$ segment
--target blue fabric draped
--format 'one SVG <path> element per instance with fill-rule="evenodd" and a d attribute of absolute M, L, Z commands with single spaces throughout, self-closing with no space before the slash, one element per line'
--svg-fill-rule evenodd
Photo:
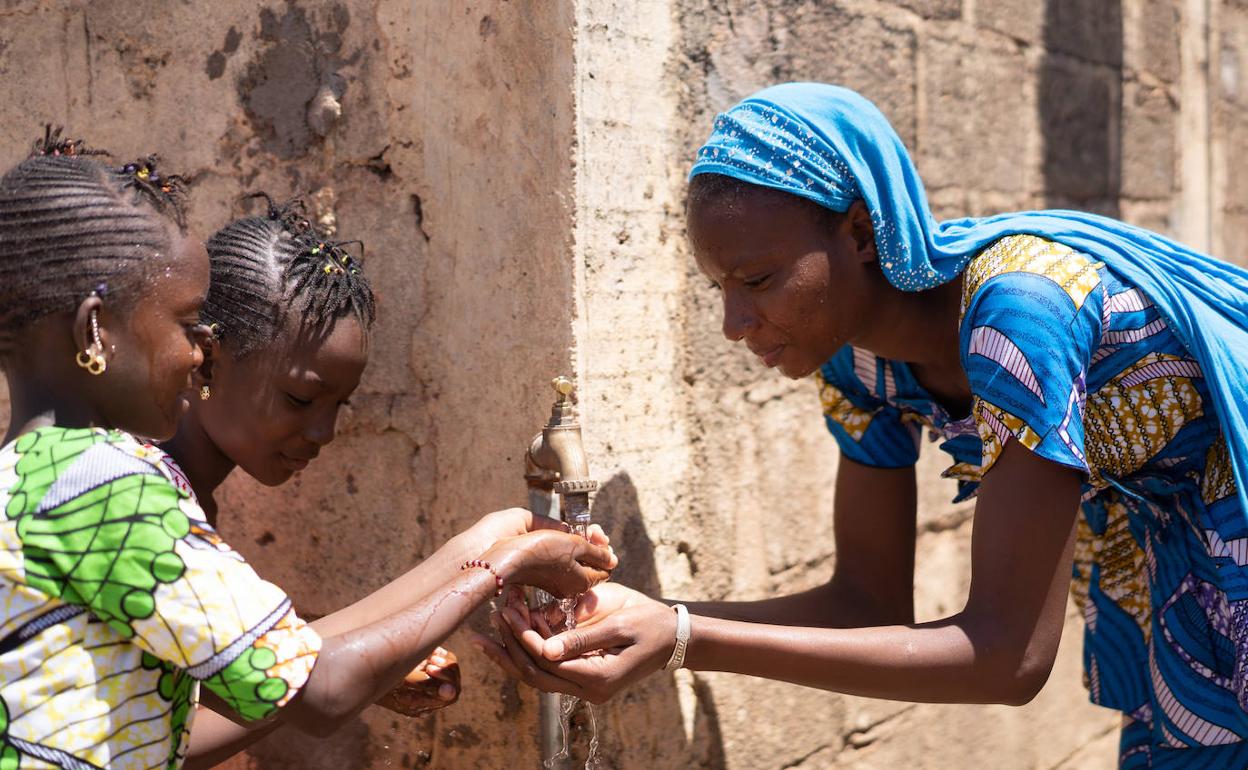
<path fill-rule="evenodd" d="M 1109 218 L 1073 211 L 1033 211 L 935 222 L 921 181 L 907 150 L 883 114 L 867 99 L 846 88 L 816 83 L 790 83 L 763 89 L 716 118 L 714 131 L 699 152 L 689 176 L 719 174 L 798 195 L 841 213 L 861 198 L 871 213 L 881 268 L 892 285 L 907 291 L 923 291 L 955 278 L 979 251 L 1006 235 L 1026 233 L 1057 241 L 1097 259 L 1147 294 L 1203 369 L 1231 455 L 1243 510 L 1248 511 L 1248 311 L 1248 271 L 1196 251 L 1163 236 Z"/>

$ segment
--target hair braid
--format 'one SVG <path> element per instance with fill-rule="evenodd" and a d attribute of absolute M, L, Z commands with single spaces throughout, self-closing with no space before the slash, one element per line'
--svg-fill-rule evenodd
<path fill-rule="evenodd" d="M 104 153 L 86 148 L 82 140 L 63 140 L 60 129 L 48 127 L 43 138 L 35 142 L 33 155 L 0 177 L 0 328 L 15 331 L 48 314 L 70 311 L 92 292 L 106 293 L 123 301 L 139 279 L 142 262 L 169 248 L 168 222 L 153 211 L 178 212 L 175 221 L 181 220 L 175 195 L 159 191 L 159 200 L 148 194 L 126 195 L 127 175 L 87 156 Z"/>
<path fill-rule="evenodd" d="M 237 219 L 213 235 L 207 243 L 211 264 L 211 286 L 203 311 L 203 321 L 215 326 L 218 334 L 230 341 L 234 354 L 242 357 L 275 338 L 283 328 L 292 309 L 298 312 L 301 329 L 325 332 L 338 319 L 352 314 L 367 332 L 375 321 L 375 300 L 370 285 L 361 272 L 361 259 L 349 254 L 344 247 L 350 244 L 330 241 L 322 236 L 305 217 L 302 201 L 296 200 L 279 205 L 262 192 L 249 197 L 263 197 L 268 205 L 267 215 Z"/>

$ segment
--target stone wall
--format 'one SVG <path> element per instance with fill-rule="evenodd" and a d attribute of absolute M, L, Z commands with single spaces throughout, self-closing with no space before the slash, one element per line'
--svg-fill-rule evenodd
<path fill-rule="evenodd" d="M 547 413 L 550 375 L 572 369 L 579 377 L 591 468 L 604 484 L 595 505 L 624 559 L 619 580 L 672 596 L 753 598 L 815 586 L 832 570 L 831 495 L 837 450 L 821 424 L 812 383 L 783 381 L 719 336 L 717 299 L 693 269 L 682 227 L 684 173 L 714 114 L 760 86 L 793 78 L 853 85 L 882 106 L 914 152 L 939 217 L 1050 205 L 1088 207 L 1175 234 L 1232 258 L 1248 221 L 1237 170 L 1248 149 L 1240 60 L 1248 51 L 1248 5 L 1216 0 L 524 0 L 447 3 L 387 0 L 141 1 L 0 0 L 0 163 L 16 162 L 44 121 L 58 122 L 123 156 L 157 151 L 195 180 L 191 220 L 201 235 L 238 213 L 243 192 L 306 193 L 343 236 L 366 239 L 382 317 L 366 380 L 340 424 L 340 438 L 310 470 L 279 490 L 232 478 L 221 501 L 225 536 L 309 611 L 323 614 L 386 582 L 487 509 L 524 502 L 521 452 Z M 1072 614 L 1050 685 L 1026 708 L 911 705 L 859 699 L 740 677 L 679 672 L 652 678 L 597 711 L 605 767 L 954 767 L 968 765 L 1061 768 L 1113 766 L 1116 716 L 1087 705 L 1079 681 L 1080 622 Z M 429 719 L 405 720 L 373 708 L 330 739 L 279 734 L 229 765 L 235 768 L 537 767 L 536 697 L 500 676 L 457 635 L 467 685 L 461 703 Z M 935 451 L 923 458 L 916 591 L 923 620 L 957 611 L 968 587 L 969 506 L 954 506 Z"/>

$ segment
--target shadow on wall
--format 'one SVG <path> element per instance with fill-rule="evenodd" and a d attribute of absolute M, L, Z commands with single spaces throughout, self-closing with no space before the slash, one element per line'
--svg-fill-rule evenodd
<path fill-rule="evenodd" d="M 1040 70 L 1038 93 L 1039 122 L 1043 141 L 1043 174 L 1044 206 L 1052 208 L 1077 208 L 1117 218 L 1121 183 L 1121 116 L 1123 72 L 1123 25 L 1121 0 L 1046 0 L 1044 28 L 1045 55 Z"/>
<path fill-rule="evenodd" d="M 625 767 L 619 758 L 628 757 L 632 768 L 645 758 L 651 767 L 722 768 L 725 762 L 718 715 L 710 695 L 700 683 L 696 675 L 692 675 L 692 689 L 683 693 L 683 700 L 693 709 L 691 730 L 682 712 L 680 687 L 689 688 L 670 673 L 661 673 L 649 677 L 621 693 L 609 703 L 595 708 L 598 724 L 602 770 Z M 660 584 L 655 558 L 655 547 L 642 521 L 636 487 L 627 472 L 620 472 L 603 484 L 594 500 L 594 519 L 604 527 L 620 559 L 620 565 L 611 579 L 652 596 L 659 596 Z M 572 741 L 573 768 L 583 765 L 589 737 L 585 732 L 589 727 L 587 711 L 582 707 L 574 718 Z M 669 738 L 683 726 L 686 740 L 677 748 Z"/>

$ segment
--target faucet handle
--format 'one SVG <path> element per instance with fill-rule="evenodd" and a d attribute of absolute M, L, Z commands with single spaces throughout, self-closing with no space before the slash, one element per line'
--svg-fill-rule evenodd
<path fill-rule="evenodd" d="M 572 400 L 572 395 L 575 390 L 574 382 L 569 378 L 565 376 L 556 376 L 551 383 L 557 394 L 557 403 L 561 403 Z"/>

